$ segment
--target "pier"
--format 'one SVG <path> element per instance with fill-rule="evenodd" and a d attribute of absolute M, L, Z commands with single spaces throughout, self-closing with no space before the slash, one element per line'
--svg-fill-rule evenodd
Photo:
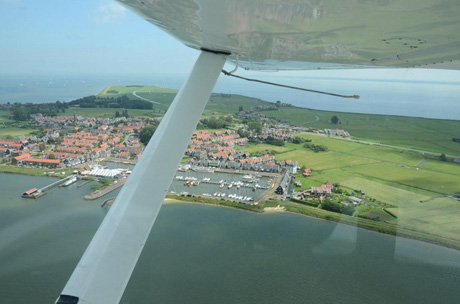
<path fill-rule="evenodd" d="M 120 187 L 126 182 L 127 178 L 127 177 L 120 179 L 116 184 L 112 184 L 106 187 L 104 187 L 94 192 L 84 196 L 83 198 L 86 200 L 94 200 L 99 198 L 116 189 Z"/>
<path fill-rule="evenodd" d="M 79 188 L 83 186 L 92 181 L 94 180 L 87 180 L 77 186 Z"/>
<path fill-rule="evenodd" d="M 39 189 L 33 188 L 23 193 L 22 197 L 27 198 L 36 198 L 40 197 L 44 195 L 46 191 L 52 188 L 60 185 L 64 183 L 68 180 L 74 176 L 75 175 L 69 175 L 69 176 L 54 182 L 50 184 Z"/>
<path fill-rule="evenodd" d="M 60 185 L 64 183 L 71 178 L 75 176 L 74 175 L 70 175 L 65 178 L 52 183 L 52 184 L 46 186 L 40 189 L 38 189 L 38 192 L 44 192 L 52 188 Z"/>

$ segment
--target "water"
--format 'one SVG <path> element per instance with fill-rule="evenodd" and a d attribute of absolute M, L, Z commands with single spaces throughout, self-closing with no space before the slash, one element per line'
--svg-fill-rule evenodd
<path fill-rule="evenodd" d="M 244 181 L 242 177 L 248 172 L 241 171 L 245 174 L 233 174 L 220 172 L 210 173 L 190 171 L 184 172 L 178 171 L 175 176 L 192 177 L 197 178 L 198 181 L 202 181 L 205 178 L 210 178 L 210 182 L 219 182 L 223 179 L 226 183 L 224 187 L 220 188 L 219 184 L 201 183 L 197 186 L 189 187 L 185 185 L 186 180 L 180 180 L 174 179 L 171 184 L 170 191 L 174 191 L 177 195 L 183 192 L 187 192 L 191 194 L 200 195 L 207 193 L 212 195 L 217 192 L 226 194 L 226 197 L 231 194 L 235 194 L 239 196 L 247 196 L 256 199 L 264 192 L 266 191 L 266 187 L 271 186 L 268 182 L 269 178 L 263 177 L 257 178 L 259 181 L 253 182 Z M 242 186 L 238 189 L 236 185 L 228 189 L 228 183 L 233 182 L 237 182 L 241 180 L 245 184 L 250 183 L 251 187 Z M 253 190 L 256 183 L 265 188 L 263 189 L 257 188 L 254 192 Z"/>
<path fill-rule="evenodd" d="M 250 77 L 307 88 L 351 95 L 357 94 L 361 96 L 360 100 L 350 99 L 344 99 L 258 84 L 228 77 L 220 76 L 213 92 L 218 92 L 244 95 L 272 102 L 281 101 L 301 107 L 324 110 L 377 114 L 384 114 L 447 119 L 460 119 L 460 84 L 458 77 L 438 82 L 435 77 L 430 81 L 417 80 L 409 81 L 405 78 L 391 79 L 372 78 L 372 79 L 337 77 L 327 77 L 315 76 L 310 72 L 309 76 L 298 75 L 290 77 L 269 73 L 249 74 Z M 133 84 L 148 84 L 179 89 L 187 78 L 188 74 L 152 74 L 150 75 L 110 75 L 106 76 L 88 75 L 67 76 L 59 75 L 40 75 L 28 76 L 18 75 L 12 76 L 0 75 L 0 103 L 13 102 L 40 102 L 69 101 L 80 97 L 99 93 L 105 86 Z"/>
<path fill-rule="evenodd" d="M 205 183 L 201 182 L 198 186 L 189 187 L 185 185 L 186 180 L 180 180 L 174 179 L 171 184 L 169 190 L 178 195 L 183 192 L 196 195 L 201 195 L 206 193 L 212 195 L 217 192 L 220 193 L 225 193 L 227 199 L 229 194 L 236 194 L 240 196 L 247 196 L 256 199 L 267 190 L 258 188 L 254 191 L 252 191 L 252 187 L 242 187 L 239 189 L 235 186 L 229 189 L 227 185 L 231 182 L 243 181 L 245 184 L 249 183 L 253 185 L 258 184 L 263 187 L 267 187 L 272 184 L 267 183 L 270 179 L 266 177 L 258 177 L 258 182 L 248 182 L 243 180 L 242 178 L 247 172 L 242 171 L 244 174 L 233 174 L 221 172 L 216 172 L 212 173 L 206 172 L 200 172 L 189 170 L 187 172 L 177 171 L 175 176 L 190 177 L 198 178 L 196 180 L 201 181 L 205 178 L 210 178 L 210 182 L 217 182 L 224 180 L 227 184 L 221 189 L 218 184 Z M 102 162 L 101 164 L 111 169 L 122 168 L 132 170 L 135 165 L 121 163 L 107 162 Z"/>
<path fill-rule="evenodd" d="M 460 252 L 426 243 L 383 235 L 349 226 L 288 214 L 259 214 L 227 208 L 185 204 L 171 204 L 163 206 L 121 303 L 368 303 L 457 303 L 460 296 Z M 90 191 L 90 184 L 77 189 L 78 183 L 66 188 L 55 188 L 39 200 L 23 199 L 19 195 L 26 189 L 51 183 L 50 178 L 0 174 L 0 295 L 1 303 L 52 303 L 62 289 L 105 214 L 98 201 L 84 201 L 80 198 Z"/>

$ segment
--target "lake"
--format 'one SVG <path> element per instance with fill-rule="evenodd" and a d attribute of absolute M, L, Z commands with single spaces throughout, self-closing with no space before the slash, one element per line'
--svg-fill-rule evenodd
<path fill-rule="evenodd" d="M 399 78 L 387 78 L 385 73 L 374 70 L 372 75 L 378 75 L 372 78 L 366 78 L 367 72 L 359 71 L 346 72 L 342 71 L 315 74 L 311 72 L 295 72 L 294 76 L 284 76 L 291 74 L 265 73 L 251 73 L 247 76 L 268 81 L 306 88 L 350 95 L 356 94 L 361 96 L 360 100 L 338 98 L 249 82 L 220 75 L 213 92 L 245 95 L 271 102 L 282 101 L 300 107 L 331 111 L 408 116 L 460 120 L 460 84 L 457 71 L 446 71 L 447 75 L 453 76 L 450 80 L 439 81 L 433 76 L 431 81 L 423 81 L 429 75 L 444 75 L 437 71 L 413 70 L 399 73 Z M 70 76 L 60 75 L 0 75 L 0 103 L 13 102 L 30 102 L 34 103 L 62 101 L 68 101 L 85 96 L 98 94 L 106 86 L 135 84 L 150 85 L 179 89 L 187 78 L 188 74 L 115 75 L 74 75 Z M 426 75 L 418 78 L 418 74 Z"/>
<path fill-rule="evenodd" d="M 124 295 L 121 303 L 368 303 L 457 303 L 460 296 L 460 251 L 412 240 L 380 234 L 355 227 L 291 214 L 260 214 L 227 208 L 188 204 L 168 204 L 163 206 Z M 21 193 L 29 188 L 43 186 L 55 180 L 51 178 L 0 174 L 0 298 L 2 303 L 54 303 L 106 213 L 99 205 L 105 198 L 94 201 L 83 201 L 82 196 L 90 192 L 91 183 L 79 188 L 80 181 L 67 188 L 54 188 L 38 200 L 20 198 Z"/>

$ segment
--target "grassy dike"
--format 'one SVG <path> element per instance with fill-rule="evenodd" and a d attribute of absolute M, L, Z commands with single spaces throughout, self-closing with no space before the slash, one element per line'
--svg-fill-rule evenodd
<path fill-rule="evenodd" d="M 32 176 L 50 176 L 61 177 L 60 171 L 50 175 L 44 174 L 44 169 L 28 167 L 20 167 L 9 165 L 0 165 L 0 173 L 15 174 L 27 175 Z"/>

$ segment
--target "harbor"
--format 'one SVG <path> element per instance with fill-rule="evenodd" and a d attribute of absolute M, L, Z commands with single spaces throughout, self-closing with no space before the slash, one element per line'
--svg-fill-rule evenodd
<path fill-rule="evenodd" d="M 264 197 L 266 193 L 274 191 L 275 185 L 279 184 L 280 174 L 272 173 L 266 173 L 219 169 L 214 169 L 189 166 L 181 166 L 176 173 L 170 186 L 168 194 L 181 196 L 211 198 L 219 200 L 224 200 L 253 205 L 258 205 L 259 201 Z M 102 162 L 76 172 L 66 177 L 39 189 L 35 188 L 31 188 L 23 193 L 21 197 L 30 198 L 38 198 L 44 195 L 46 191 L 56 186 L 72 188 L 70 186 L 85 178 L 76 188 L 80 188 L 89 183 L 93 183 L 102 178 L 108 178 L 113 180 L 112 182 L 83 196 L 84 200 L 94 200 L 100 198 L 124 185 L 133 167 L 133 164 L 124 164 L 109 162 Z"/>
<path fill-rule="evenodd" d="M 267 173 L 261 174 L 257 172 L 237 172 L 229 170 L 202 170 L 191 167 L 186 170 L 182 169 L 177 172 L 171 184 L 169 193 L 174 195 L 187 196 L 204 197 L 208 198 L 221 199 L 248 204 L 257 204 L 263 194 L 268 190 L 274 187 L 279 174 L 273 174 Z"/>

